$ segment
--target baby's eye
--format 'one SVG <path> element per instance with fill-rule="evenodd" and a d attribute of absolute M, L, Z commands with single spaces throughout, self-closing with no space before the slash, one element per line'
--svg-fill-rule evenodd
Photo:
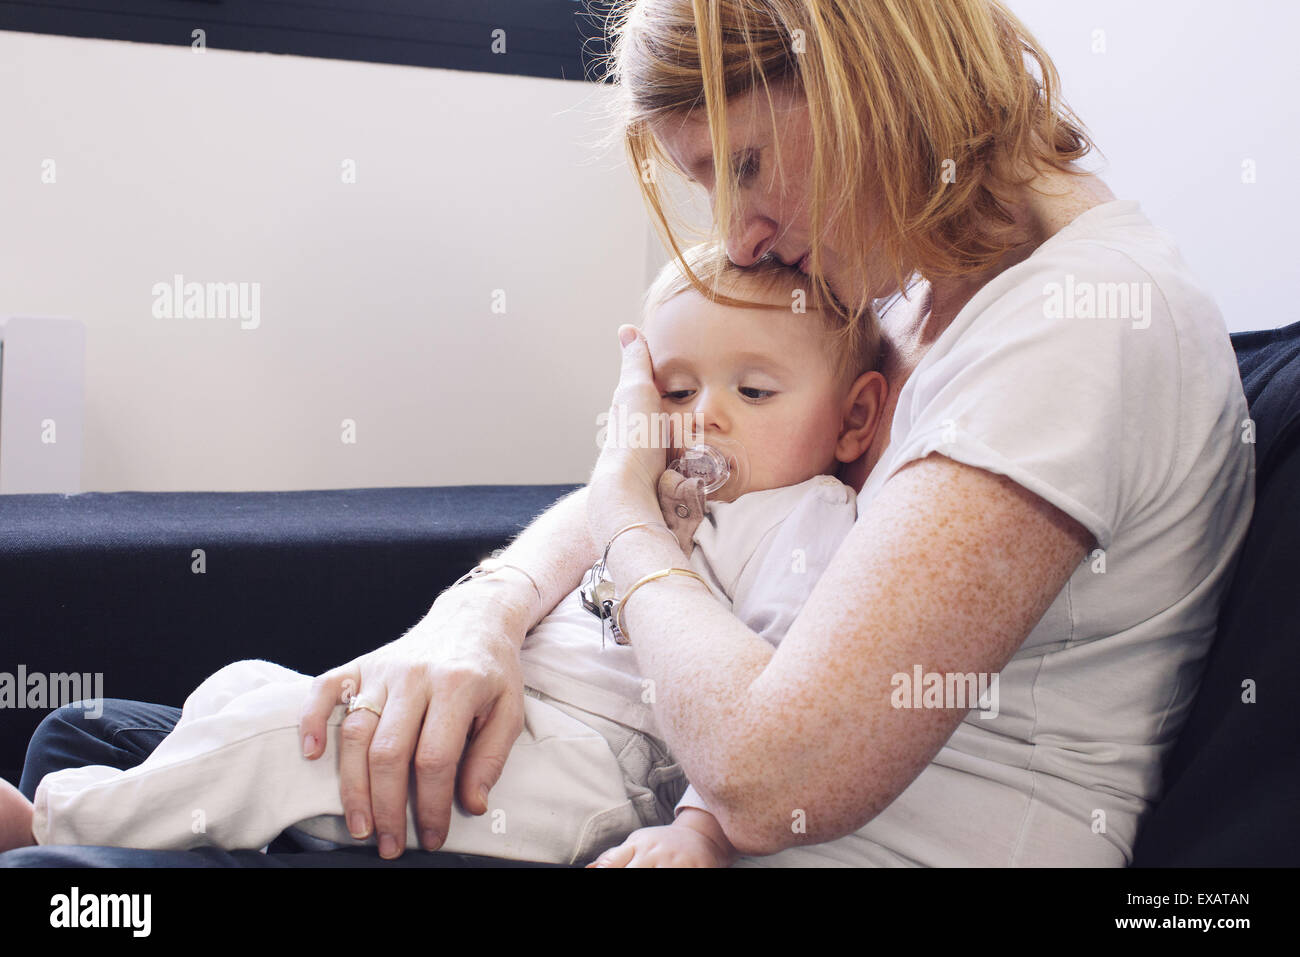
<path fill-rule="evenodd" d="M 694 390 L 679 390 L 674 392 L 669 392 L 662 394 L 662 398 L 672 401 L 682 401 Z"/>
<path fill-rule="evenodd" d="M 764 390 L 748 387 L 743 387 L 739 390 L 749 398 L 759 399 L 768 397 L 775 394 L 774 390 Z M 749 395 L 749 393 L 757 393 L 757 395 Z"/>

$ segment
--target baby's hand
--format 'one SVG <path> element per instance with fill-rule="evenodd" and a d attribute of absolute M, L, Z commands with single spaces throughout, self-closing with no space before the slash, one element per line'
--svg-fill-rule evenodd
<path fill-rule="evenodd" d="M 632 833 L 622 844 L 603 853 L 587 867 L 729 867 L 734 857 L 733 849 L 722 835 L 721 829 L 711 815 L 697 809 L 685 809 L 672 826 L 642 828 Z M 709 819 L 704 822 L 697 815 Z"/>

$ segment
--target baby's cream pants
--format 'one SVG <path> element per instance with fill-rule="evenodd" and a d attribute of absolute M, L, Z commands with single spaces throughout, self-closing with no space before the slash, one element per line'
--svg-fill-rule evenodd
<path fill-rule="evenodd" d="M 34 834 L 40 844 L 104 845 L 153 849 L 186 849 L 210 844 L 227 849 L 262 848 L 289 827 L 340 846 L 376 843 L 374 837 L 355 841 L 345 829 L 339 792 L 338 757 L 339 727 L 346 710 L 341 704 L 330 714 L 325 754 L 313 761 L 301 757 L 298 717 L 312 678 L 266 661 L 250 660 L 231 663 L 203 682 L 187 699 L 176 727 L 141 765 L 125 771 L 102 766 L 63 769 L 45 776 L 35 794 Z M 586 862 L 639 827 L 668 823 L 686 781 L 660 741 L 630 728 L 570 706 L 530 688 L 524 696 L 524 726 L 490 795 L 488 813 L 474 817 L 453 804 L 449 834 L 441 850 L 502 858 L 570 864 Z M 418 848 L 413 777 L 407 810 L 407 848 Z"/>

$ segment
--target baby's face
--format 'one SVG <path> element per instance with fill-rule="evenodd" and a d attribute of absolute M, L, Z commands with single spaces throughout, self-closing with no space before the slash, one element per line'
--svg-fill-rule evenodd
<path fill-rule="evenodd" d="M 747 457 L 743 483 L 733 480 L 709 498 L 728 502 L 748 492 L 797 484 L 819 474 L 835 474 L 838 462 L 837 447 L 844 422 L 846 395 L 833 379 L 818 317 L 786 310 L 740 309 L 712 303 L 691 289 L 667 301 L 647 319 L 644 329 L 664 412 L 695 419 L 702 442 L 718 436 L 720 450 L 737 443 Z M 732 295 L 757 301 L 789 301 L 763 298 L 747 288 Z"/>

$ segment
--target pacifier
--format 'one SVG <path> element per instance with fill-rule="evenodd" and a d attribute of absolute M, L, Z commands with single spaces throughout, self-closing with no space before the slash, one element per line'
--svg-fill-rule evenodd
<path fill-rule="evenodd" d="M 669 463 L 668 469 L 676 471 L 688 479 L 698 478 L 702 480 L 704 495 L 712 495 L 734 480 L 736 487 L 745 487 L 747 476 L 747 462 L 743 448 L 737 442 L 719 437 L 713 437 L 707 441 L 692 445 Z"/>

